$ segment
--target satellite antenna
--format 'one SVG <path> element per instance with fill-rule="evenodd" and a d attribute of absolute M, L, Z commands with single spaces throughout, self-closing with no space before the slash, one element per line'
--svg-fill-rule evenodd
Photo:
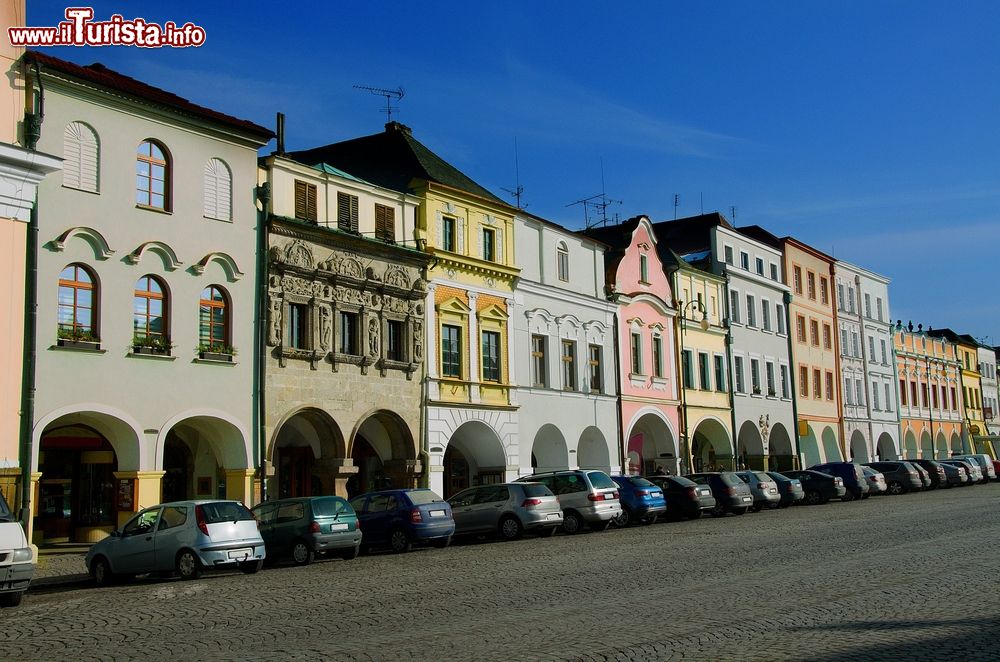
<path fill-rule="evenodd" d="M 502 187 L 500 188 L 514 197 L 516 201 L 516 205 L 518 209 L 525 209 L 526 205 L 522 205 L 521 200 L 524 188 L 520 183 L 519 176 L 519 168 L 517 142 L 516 136 L 514 140 L 515 156 L 515 178 L 516 184 L 514 190 Z"/>
<path fill-rule="evenodd" d="M 353 85 L 355 89 L 365 90 L 377 96 L 384 96 L 386 99 L 386 106 L 384 111 L 387 115 L 387 123 L 392 121 L 391 116 L 394 109 L 391 104 L 393 99 L 399 101 L 404 97 L 405 93 L 401 86 L 394 90 L 360 85 Z M 398 107 L 394 110 L 398 110 Z"/>
<path fill-rule="evenodd" d="M 567 206 L 582 205 L 584 209 L 585 221 L 585 228 L 589 229 L 598 225 L 598 224 L 606 226 L 609 220 L 607 213 L 607 208 L 613 204 L 622 204 L 622 200 L 607 198 L 604 188 L 604 179 L 603 158 L 601 161 L 602 193 L 598 194 L 569 203 Z M 593 222 L 591 222 L 591 209 L 594 213 L 594 217 Z M 618 222 L 618 215 L 615 214 L 613 221 Z"/>

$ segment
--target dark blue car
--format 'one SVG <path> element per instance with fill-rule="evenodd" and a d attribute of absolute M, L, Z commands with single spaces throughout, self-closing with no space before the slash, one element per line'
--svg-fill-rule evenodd
<path fill-rule="evenodd" d="M 439 548 L 447 547 L 455 530 L 455 525 L 450 504 L 429 489 L 398 489 L 365 493 L 349 500 L 357 514 L 363 534 L 363 550 L 375 547 L 389 547 L 394 553 L 408 552 L 414 544 L 430 544 Z"/>
<path fill-rule="evenodd" d="M 842 499 L 844 501 L 867 498 L 869 491 L 868 482 L 860 465 L 852 462 L 840 461 L 814 465 L 810 469 L 841 478 L 846 489 L 846 493 Z"/>
<path fill-rule="evenodd" d="M 621 514 L 614 519 L 615 524 L 621 528 L 632 523 L 652 524 L 658 515 L 666 512 L 666 502 L 661 488 L 644 478 L 637 476 L 611 476 L 612 480 L 619 486 L 619 500 L 621 504 Z"/>

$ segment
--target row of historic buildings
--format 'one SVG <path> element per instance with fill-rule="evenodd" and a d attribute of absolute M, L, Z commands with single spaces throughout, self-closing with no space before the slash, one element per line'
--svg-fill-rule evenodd
<path fill-rule="evenodd" d="M 964 449 L 991 452 L 997 403 L 996 352 L 968 336 L 891 322 L 887 278 L 833 258 L 793 237 L 777 237 L 761 227 L 735 227 L 719 213 L 661 222 L 643 216 L 578 233 L 509 205 L 436 155 L 396 121 L 377 134 L 298 151 L 285 151 L 283 133 L 203 107 L 99 65 L 81 66 L 32 51 L 8 54 L 8 110 L 0 156 L 3 246 L 12 269 L 0 297 L 11 323 L 0 332 L 9 360 L 4 363 L 0 486 L 16 503 L 27 504 L 36 542 L 97 540 L 139 508 L 165 499 L 224 497 L 254 502 L 267 497 L 329 493 L 349 495 L 386 486 L 427 485 L 447 496 L 470 485 L 504 481 L 539 470 L 583 467 L 615 472 L 677 472 L 730 467 L 788 468 L 829 460 L 944 456 Z M 277 138 L 276 148 L 263 158 L 258 152 Z"/>

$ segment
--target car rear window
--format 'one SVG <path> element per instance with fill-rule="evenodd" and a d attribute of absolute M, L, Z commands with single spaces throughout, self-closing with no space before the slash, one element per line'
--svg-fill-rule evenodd
<path fill-rule="evenodd" d="M 0 493 L 0 521 L 12 521 L 13 517 L 8 505 L 4 498 L 2 493 Z"/>
<path fill-rule="evenodd" d="M 721 472 L 720 476 L 723 482 L 728 486 L 739 486 L 745 484 L 743 480 L 738 476 L 734 473 L 730 472 Z"/>
<path fill-rule="evenodd" d="M 552 496 L 553 494 L 549 488 L 543 484 L 529 484 L 524 484 L 523 488 L 524 492 L 527 497 L 533 497 Z"/>
<path fill-rule="evenodd" d="M 771 474 L 771 473 L 766 474 L 770 479 L 778 483 L 791 482 L 792 479 L 780 473 L 775 473 Z"/>
<path fill-rule="evenodd" d="M 763 482 L 771 482 L 772 480 L 770 476 L 763 472 L 754 472 L 758 479 Z"/>
<path fill-rule="evenodd" d="M 313 512 L 316 517 L 335 517 L 347 511 L 351 510 L 350 505 L 342 499 L 337 497 L 322 497 L 324 498 L 313 499 L 312 504 Z"/>
<path fill-rule="evenodd" d="M 617 488 L 617 486 L 606 473 L 598 471 L 592 471 L 587 474 L 593 487 L 598 489 Z"/>
<path fill-rule="evenodd" d="M 415 490 L 407 493 L 407 495 L 412 504 L 416 506 L 443 501 L 443 499 L 431 490 Z"/>
<path fill-rule="evenodd" d="M 201 508 L 205 518 L 206 523 L 212 524 L 213 523 L 253 520 L 255 519 L 251 511 L 241 504 L 235 502 L 201 503 Z"/>
<path fill-rule="evenodd" d="M 678 476 L 670 476 L 666 480 L 674 483 L 682 487 L 687 488 L 691 487 L 696 486 L 696 483 L 686 478 Z"/>
<path fill-rule="evenodd" d="M 656 487 L 656 485 L 650 481 L 644 478 L 640 477 L 629 477 L 628 482 L 632 485 L 636 487 L 645 488 L 652 487 Z"/>

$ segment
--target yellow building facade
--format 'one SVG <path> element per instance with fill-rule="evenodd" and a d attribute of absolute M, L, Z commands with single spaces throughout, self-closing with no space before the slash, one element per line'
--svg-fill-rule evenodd
<path fill-rule="evenodd" d="M 899 398 L 901 453 L 903 459 L 945 459 L 956 453 L 964 452 L 963 431 L 964 407 L 961 392 L 961 375 L 957 358 L 957 345 L 945 337 L 930 335 L 919 326 L 915 330 L 911 322 L 907 327 L 899 324 L 893 329 L 894 346 L 899 384 Z"/>

